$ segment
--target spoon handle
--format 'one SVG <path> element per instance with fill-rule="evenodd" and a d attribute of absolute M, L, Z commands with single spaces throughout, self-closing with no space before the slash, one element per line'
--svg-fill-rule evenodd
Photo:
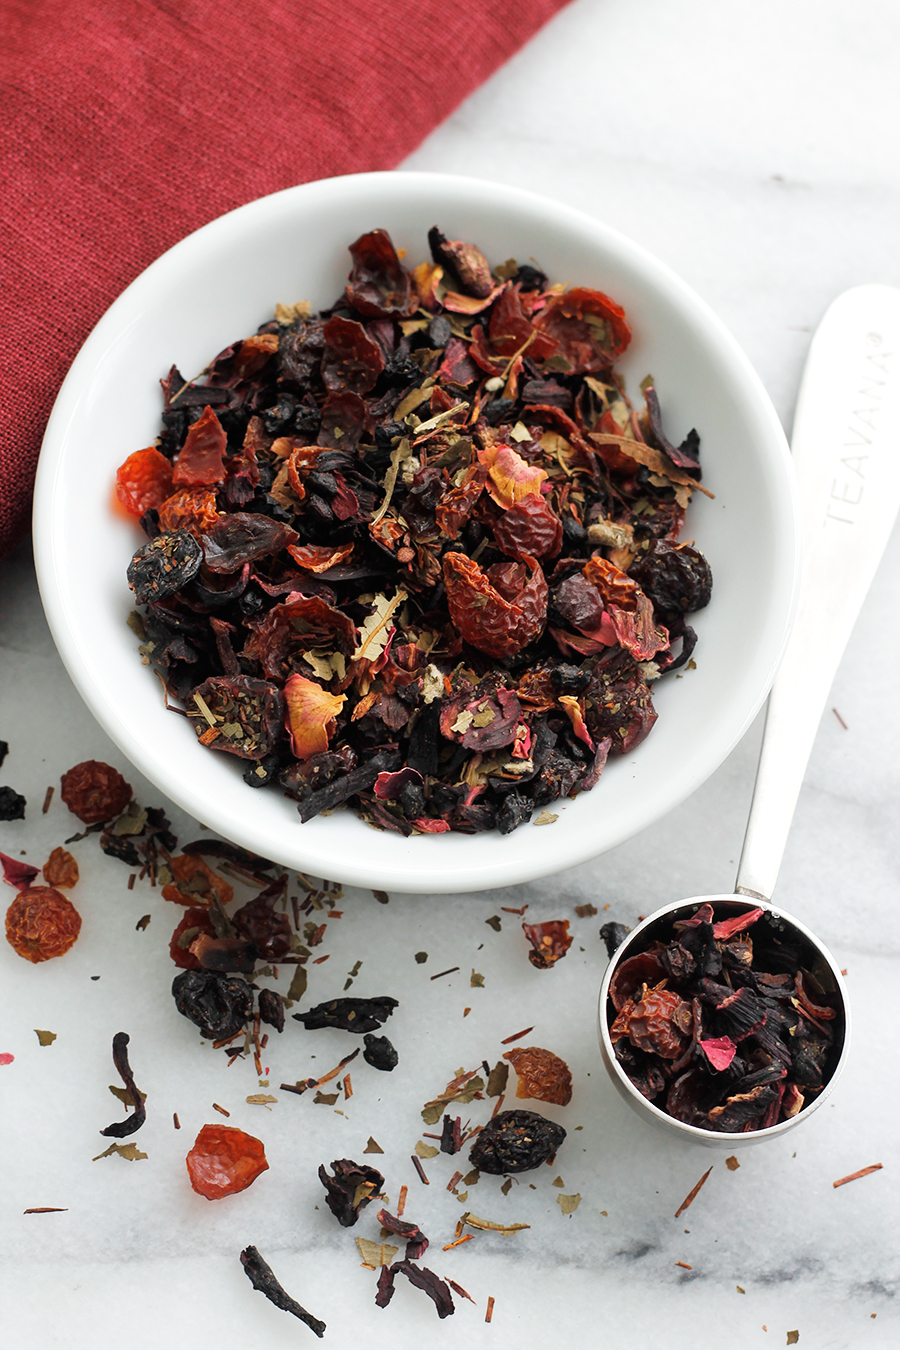
<path fill-rule="evenodd" d="M 889 538 L 900 504 L 900 289 L 872 283 L 849 290 L 832 302 L 813 337 L 799 392 L 792 441 L 792 453 L 798 482 L 803 536 L 803 556 L 797 617 L 769 698 L 753 798 L 736 881 L 736 892 L 766 901 L 771 898 L 811 750 L 836 670 Z"/>

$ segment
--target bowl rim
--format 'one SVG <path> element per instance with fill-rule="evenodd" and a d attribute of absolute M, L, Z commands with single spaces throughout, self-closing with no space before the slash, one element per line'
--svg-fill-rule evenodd
<path fill-rule="evenodd" d="M 629 932 L 609 960 L 600 989 L 597 1012 L 598 1039 L 604 1064 L 616 1087 L 635 1112 L 654 1126 L 682 1139 L 713 1148 L 755 1144 L 777 1138 L 812 1116 L 831 1094 L 846 1066 L 851 1038 L 851 1011 L 847 988 L 837 961 L 821 939 L 792 914 L 769 902 L 735 892 L 691 897 L 664 905 L 645 918 Z M 820 1093 L 794 1117 L 762 1130 L 731 1132 L 712 1131 L 677 1120 L 643 1096 L 625 1073 L 615 1055 L 606 1013 L 611 980 L 627 949 L 633 947 L 659 921 L 684 909 L 705 904 L 735 903 L 749 910 L 761 909 L 791 925 L 821 954 L 829 968 L 842 1003 L 843 1023 L 843 1042 L 831 1075 Z"/>
<path fill-rule="evenodd" d="M 471 177 L 399 170 L 342 176 L 298 185 L 242 205 L 190 233 L 155 260 L 113 301 L 82 345 L 61 388 L 46 429 L 37 472 L 33 519 L 36 568 L 41 596 L 54 640 L 76 688 L 98 722 L 136 768 L 182 809 L 224 835 L 288 866 L 358 885 L 407 892 L 470 892 L 532 881 L 583 862 L 641 832 L 689 796 L 710 776 L 744 735 L 767 696 L 784 651 L 796 607 L 800 556 L 799 512 L 789 448 L 780 421 L 756 371 L 732 335 L 705 302 L 661 260 L 623 234 L 586 213 L 533 192 Z M 469 864 L 441 859 L 433 845 L 444 836 L 423 836 L 398 842 L 415 848 L 397 851 L 397 861 L 386 864 L 305 845 L 299 830 L 280 856 L 271 832 L 258 828 L 252 819 L 223 818 L 215 803 L 194 790 L 177 768 L 157 760 L 139 732 L 109 711 L 60 594 L 60 577 L 65 567 L 53 526 L 57 479 L 64 459 L 68 430 L 78 416 L 86 382 L 125 328 L 138 323 L 152 305 L 157 282 L 173 267 L 186 268 L 209 247 L 219 248 L 285 212 L 296 212 L 392 190 L 426 196 L 441 192 L 487 206 L 502 192 L 504 205 L 558 224 L 594 241 L 690 315 L 723 356 L 765 433 L 761 437 L 769 470 L 781 476 L 785 495 L 778 503 L 785 570 L 772 623 L 769 665 L 754 699 L 734 721 L 730 736 L 695 756 L 680 772 L 676 788 L 630 828 L 599 844 L 588 830 L 578 844 L 529 851 L 505 848 L 496 862 Z"/>

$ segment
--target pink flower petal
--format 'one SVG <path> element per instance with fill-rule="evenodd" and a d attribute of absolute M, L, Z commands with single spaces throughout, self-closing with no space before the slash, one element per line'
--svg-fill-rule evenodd
<path fill-rule="evenodd" d="M 729 1036 L 724 1036 L 700 1041 L 699 1043 L 709 1062 L 715 1070 L 720 1071 L 727 1069 L 731 1063 L 736 1052 L 736 1046 Z"/>

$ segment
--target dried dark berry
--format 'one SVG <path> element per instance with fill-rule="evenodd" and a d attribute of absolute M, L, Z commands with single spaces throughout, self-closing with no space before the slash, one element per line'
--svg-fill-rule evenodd
<path fill-rule="evenodd" d="M 514 789 L 505 795 L 497 813 L 497 828 L 501 834 L 508 834 L 530 819 L 535 803 Z"/>
<path fill-rule="evenodd" d="M 601 927 L 599 931 L 600 937 L 606 947 L 608 956 L 612 957 L 627 935 L 631 931 L 629 927 L 616 922 L 608 922 Z"/>
<path fill-rule="evenodd" d="M 360 1034 L 373 1031 L 389 1018 L 399 1002 L 388 996 L 377 996 L 373 998 L 339 998 L 320 1004 L 304 1013 L 293 1014 L 294 1019 L 299 1021 L 309 1030 L 327 1027 L 334 1027 Z"/>
<path fill-rule="evenodd" d="M 392 1071 L 397 1065 L 399 1061 L 398 1053 L 389 1039 L 385 1036 L 379 1037 L 367 1032 L 364 1036 L 364 1043 L 363 1058 L 373 1068 L 384 1071 Z"/>
<path fill-rule="evenodd" d="M 326 1191 L 326 1201 L 329 1208 L 343 1227 L 356 1225 L 361 1210 L 384 1185 L 384 1177 L 373 1167 L 358 1164 L 348 1159 L 340 1159 L 331 1162 L 333 1176 L 329 1176 L 323 1164 L 318 1170 L 318 1175 Z"/>
<path fill-rule="evenodd" d="M 258 1003 L 260 1017 L 263 1022 L 271 1026 L 279 1033 L 283 1031 L 285 1019 L 284 998 L 276 991 L 265 987 L 259 992 Z"/>
<path fill-rule="evenodd" d="M 469 1153 L 469 1162 L 481 1171 L 494 1175 L 525 1172 L 541 1165 L 554 1155 L 566 1137 L 566 1131 L 559 1125 L 533 1112 L 522 1110 L 510 1110 L 493 1117 L 480 1131 Z"/>
<path fill-rule="evenodd" d="M 217 1040 L 224 1039 L 241 1032 L 252 1012 L 253 997 L 251 989 L 247 982 L 233 975 L 201 970 L 185 970 L 174 978 L 172 992 L 178 1011 L 194 1023 L 207 1039 Z"/>
<path fill-rule="evenodd" d="M 138 602 L 144 604 L 161 599 L 177 591 L 197 574 L 203 560 L 202 546 L 187 529 L 180 529 L 162 534 L 152 540 L 135 554 L 127 570 L 127 578 Z"/>
<path fill-rule="evenodd" d="M 2 786 L 0 790 L 0 820 L 9 821 L 25 818 L 26 798 L 8 786 Z"/>
<path fill-rule="evenodd" d="M 711 599 L 712 575 L 708 562 L 699 551 L 687 544 L 681 545 L 658 541 L 632 565 L 630 572 L 657 609 L 665 614 L 692 613 L 706 606 Z"/>

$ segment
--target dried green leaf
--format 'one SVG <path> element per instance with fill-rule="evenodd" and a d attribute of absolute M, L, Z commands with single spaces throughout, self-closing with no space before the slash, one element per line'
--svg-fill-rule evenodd
<path fill-rule="evenodd" d="M 35 1033 L 41 1046 L 49 1046 L 57 1037 L 57 1033 L 50 1031 L 35 1029 Z"/>
<path fill-rule="evenodd" d="M 490 1072 L 487 1083 L 486 1096 L 493 1098 L 502 1095 L 507 1085 L 510 1067 L 509 1063 L 501 1060 L 497 1062 Z"/>
<path fill-rule="evenodd" d="M 483 974 L 475 972 L 474 967 L 471 972 L 470 981 L 470 987 L 484 987 L 484 978 Z"/>
<path fill-rule="evenodd" d="M 146 1159 L 148 1154 L 140 1151 L 135 1143 L 119 1144 L 114 1143 L 103 1152 L 92 1159 L 94 1161 L 116 1154 L 130 1161 Z"/>
<path fill-rule="evenodd" d="M 485 920 L 485 923 L 493 928 L 497 932 L 501 931 L 502 926 L 502 922 L 499 915 L 494 915 Z"/>
<path fill-rule="evenodd" d="M 384 1150 L 379 1146 L 371 1135 L 363 1152 L 367 1154 L 383 1154 Z"/>
<path fill-rule="evenodd" d="M 269 1094 L 257 1093 L 246 1096 L 246 1100 L 248 1104 L 255 1104 L 262 1105 L 271 1110 L 269 1103 L 277 1102 L 278 1098 Z"/>
<path fill-rule="evenodd" d="M 397 1246 L 384 1242 L 377 1242 L 356 1236 L 355 1240 L 364 1263 L 375 1268 L 390 1265 L 399 1250 Z"/>
<path fill-rule="evenodd" d="M 332 1106 L 336 1103 L 340 1094 L 336 1092 L 332 1094 L 328 1094 L 318 1091 L 313 1099 L 314 1103 L 325 1104 Z"/>
<path fill-rule="evenodd" d="M 134 1100 L 131 1092 L 127 1089 L 121 1086 L 113 1085 L 109 1085 L 109 1089 L 112 1094 L 129 1109 L 134 1108 Z M 147 1094 L 138 1089 L 140 1097 L 145 1102 L 147 1098 Z"/>
<path fill-rule="evenodd" d="M 415 1153 L 422 1159 L 429 1159 L 437 1156 L 440 1151 L 439 1148 L 425 1143 L 420 1139 L 415 1145 Z"/>
<path fill-rule="evenodd" d="M 562 1194 L 557 1197 L 557 1203 L 559 1204 L 564 1215 L 574 1212 L 578 1207 L 581 1202 L 581 1197 L 580 1192 L 572 1195 L 568 1195 Z"/>

